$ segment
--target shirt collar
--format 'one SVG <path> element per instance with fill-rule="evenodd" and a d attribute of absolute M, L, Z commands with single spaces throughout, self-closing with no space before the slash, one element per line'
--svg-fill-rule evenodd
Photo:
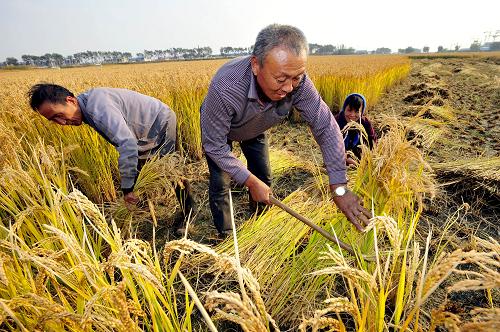
<path fill-rule="evenodd" d="M 86 108 L 88 97 L 88 92 L 85 92 L 77 96 L 77 99 L 82 116 L 82 118 L 84 123 L 88 123 L 88 121 L 86 117 Z"/>
<path fill-rule="evenodd" d="M 250 72 L 250 85 L 248 93 L 248 99 L 258 100 L 258 94 L 256 85 L 257 83 L 254 75 L 251 69 Z"/>

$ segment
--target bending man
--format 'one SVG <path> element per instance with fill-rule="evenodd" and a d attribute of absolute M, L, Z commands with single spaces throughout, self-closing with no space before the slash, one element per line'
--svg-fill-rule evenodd
<path fill-rule="evenodd" d="M 36 84 L 29 90 L 30 106 L 48 120 L 61 125 L 69 125 L 78 126 L 85 123 L 94 129 L 120 152 L 118 161 L 121 180 L 121 186 L 126 204 L 134 205 L 138 202 L 138 198 L 133 191 L 134 185 L 141 168 L 149 157 L 157 153 L 161 156 L 175 151 L 176 139 L 176 115 L 169 107 L 157 99 L 130 90 L 113 88 L 97 88 L 89 90 L 75 97 L 73 93 L 61 86 L 52 84 Z M 183 212 L 186 215 L 192 207 L 192 200 L 189 193 L 183 192 L 178 185 L 175 192 L 180 201 Z"/>
<path fill-rule="evenodd" d="M 264 131 L 283 121 L 294 106 L 310 127 L 314 137 L 321 149 L 328 174 L 334 202 L 359 231 L 363 229 L 362 225 L 367 223 L 371 213 L 363 207 L 359 198 L 345 188 L 347 183 L 344 144 L 339 128 L 327 105 L 323 101 L 306 72 L 308 45 L 305 37 L 299 29 L 291 26 L 273 24 L 265 28 L 258 34 L 252 55 L 235 59 L 223 65 L 212 79 L 208 93 L 201 107 L 202 142 L 210 171 L 209 200 L 215 226 L 223 237 L 231 228 L 228 193 L 231 178 L 238 183 L 247 186 L 254 201 L 269 204 L 271 174 L 269 162 L 268 142 Z M 232 145 L 233 141 L 238 141 L 248 164 L 248 168 L 232 154 Z"/>

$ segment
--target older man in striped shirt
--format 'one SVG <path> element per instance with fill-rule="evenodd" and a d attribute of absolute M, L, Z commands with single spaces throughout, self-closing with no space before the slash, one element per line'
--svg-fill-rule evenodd
<path fill-rule="evenodd" d="M 346 173 L 344 145 L 339 128 L 327 105 L 323 101 L 306 72 L 308 45 L 305 37 L 300 30 L 291 26 L 274 24 L 265 28 L 258 34 L 252 55 L 232 60 L 221 67 L 213 78 L 207 95 L 201 107 L 202 142 L 210 171 L 209 200 L 215 226 L 223 237 L 231 228 L 228 193 L 231 178 L 238 183 L 247 186 L 254 201 L 269 204 L 271 177 L 267 139 L 265 133 L 267 129 L 283 121 L 294 106 L 310 127 L 314 137 L 321 149 L 328 175 L 334 202 L 358 230 L 362 230 L 371 215 L 361 204 L 360 198 L 346 189 Z M 248 164 L 248 169 L 232 152 L 232 145 L 235 141 L 239 142 Z"/>

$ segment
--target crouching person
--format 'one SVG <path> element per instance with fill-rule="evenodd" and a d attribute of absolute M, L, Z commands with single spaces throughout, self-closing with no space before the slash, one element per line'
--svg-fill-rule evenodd
<path fill-rule="evenodd" d="M 89 90 L 75 97 L 73 93 L 61 86 L 53 84 L 35 84 L 28 93 L 31 108 L 47 119 L 60 125 L 69 125 L 78 126 L 85 123 L 94 129 L 117 149 L 119 153 L 118 163 L 121 180 L 121 186 L 127 206 L 136 205 L 139 200 L 133 189 L 140 170 L 148 158 L 156 154 L 163 156 L 175 151 L 176 141 L 176 115 L 170 108 L 159 100 L 127 89 L 107 88 L 97 88 Z M 176 185 L 176 195 L 180 202 L 184 216 L 188 216 L 194 203 L 189 192 L 189 183 L 182 185 Z M 178 223 L 176 227 L 181 228 L 184 226 Z"/>
<path fill-rule="evenodd" d="M 344 135 L 344 140 L 345 152 L 350 151 L 355 155 L 358 160 L 361 158 L 361 144 L 367 145 L 371 150 L 377 141 L 377 137 L 372 124 L 366 115 L 366 109 L 367 105 L 365 97 L 363 95 L 356 93 L 352 93 L 346 97 L 340 112 L 335 118 L 341 131 L 345 131 Z M 353 127 L 346 130 L 343 129 L 351 122 L 358 122 L 364 129 L 366 136 L 358 129 Z M 355 166 L 356 162 L 350 157 L 346 155 L 346 164 Z"/>

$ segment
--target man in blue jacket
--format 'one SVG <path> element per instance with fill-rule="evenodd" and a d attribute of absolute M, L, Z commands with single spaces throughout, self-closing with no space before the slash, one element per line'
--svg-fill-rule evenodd
<path fill-rule="evenodd" d="M 169 107 L 157 99 L 130 90 L 114 88 L 97 88 L 89 90 L 75 97 L 73 93 L 61 86 L 53 84 L 36 84 L 29 91 L 30 107 L 49 120 L 60 125 L 69 125 L 78 126 L 85 122 L 94 129 L 117 149 L 119 153 L 118 161 L 121 180 L 121 188 L 124 194 L 124 199 L 127 204 L 136 205 L 139 199 L 133 191 L 134 185 L 141 167 L 148 158 L 157 153 L 161 156 L 173 152 L 176 144 L 176 115 Z M 178 198 L 185 197 L 180 203 L 186 216 L 192 207 L 193 202 L 188 192 L 181 192 L 181 188 L 177 187 L 176 192 Z"/>

